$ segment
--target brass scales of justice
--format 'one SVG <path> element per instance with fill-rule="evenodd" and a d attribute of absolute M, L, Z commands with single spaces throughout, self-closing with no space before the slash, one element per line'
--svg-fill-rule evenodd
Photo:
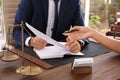
<path fill-rule="evenodd" d="M 3 50 L 3 53 L 1 57 L 1 60 L 6 62 L 10 62 L 15 61 L 20 58 L 18 55 L 14 54 L 8 50 L 13 47 L 9 45 L 10 41 L 10 36 L 9 35 L 10 31 L 10 27 L 9 26 L 7 32 L 6 30 L 7 34 L 6 32 L 7 36 L 6 34 L 5 44 L 2 50 Z"/>
<path fill-rule="evenodd" d="M 21 45 L 22 51 L 24 54 L 22 56 L 24 57 L 21 57 L 22 59 L 21 58 L 22 66 L 20 66 L 20 67 L 16 69 L 16 73 L 17 73 L 28 76 L 32 76 L 37 75 L 43 72 L 41 68 L 37 66 L 34 65 L 34 66 L 30 64 L 28 65 L 30 66 L 26 66 L 25 63 L 25 57 L 24 53 L 25 55 L 24 50 L 24 30 L 32 37 L 30 33 L 28 32 L 24 26 L 23 22 L 20 24 L 18 24 L 13 27 L 21 27 L 21 33 L 22 31 L 21 35 L 22 34 L 21 38 L 22 36 L 22 47 Z M 19 56 L 14 54 L 10 55 L 9 56 L 7 52 L 5 59 L 4 56 L 1 58 L 3 61 L 7 61 L 8 62 L 17 60 L 19 57 Z M 9 49 L 9 48 L 6 48 L 8 53 Z M 8 29 L 8 31 L 9 31 L 9 30 Z M 9 35 L 9 32 L 8 33 Z M 8 40 L 9 42 L 9 39 Z"/>
<path fill-rule="evenodd" d="M 23 64 L 23 65 L 16 70 L 16 73 L 19 73 L 23 75 L 37 75 L 41 73 L 42 73 L 42 69 L 40 67 L 36 66 L 30 66 L 32 65 L 26 66 L 24 64 L 24 53 L 22 58 L 23 62 L 22 60 Z M 28 32 L 24 26 L 23 21 L 21 25 L 20 25 L 22 33 L 22 52 L 24 52 L 24 30 L 26 30 L 26 31 L 32 38 L 32 35 Z"/>

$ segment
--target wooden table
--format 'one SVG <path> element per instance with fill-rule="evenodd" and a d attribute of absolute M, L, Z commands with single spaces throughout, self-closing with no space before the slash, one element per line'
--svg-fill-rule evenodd
<path fill-rule="evenodd" d="M 39 75 L 35 76 L 24 76 L 20 74 L 18 74 L 15 72 L 16 68 L 18 68 L 20 65 L 20 60 L 19 60 L 12 62 L 6 62 L 0 61 L 0 80 L 116 80 L 120 78 L 120 55 L 116 54 L 118 53 L 111 52 L 111 53 L 104 54 L 99 56 L 94 57 L 95 64 L 94 62 L 92 69 L 93 67 L 93 70 L 92 74 L 84 75 L 80 75 L 72 74 L 71 71 L 71 63 L 69 64 L 58 67 L 48 70 L 43 69 L 43 73 Z"/>

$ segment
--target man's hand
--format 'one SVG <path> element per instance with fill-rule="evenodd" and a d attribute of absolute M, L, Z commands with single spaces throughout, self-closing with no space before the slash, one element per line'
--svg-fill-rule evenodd
<path fill-rule="evenodd" d="M 80 51 L 81 50 L 81 46 L 78 41 L 75 40 L 70 37 L 67 37 L 66 41 L 67 41 L 66 47 L 67 45 L 69 47 L 71 52 L 75 53 Z"/>
<path fill-rule="evenodd" d="M 31 39 L 29 42 L 29 45 L 35 48 L 36 49 L 40 50 L 44 48 L 47 44 L 47 42 L 46 41 L 42 39 L 37 37 L 34 37 L 32 38 Z"/>

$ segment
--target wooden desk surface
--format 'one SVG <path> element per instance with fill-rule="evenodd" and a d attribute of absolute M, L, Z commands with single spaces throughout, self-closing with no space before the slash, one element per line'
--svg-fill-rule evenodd
<path fill-rule="evenodd" d="M 76 75 L 71 73 L 71 64 L 69 64 L 62 66 L 58 67 L 48 70 L 43 69 L 43 73 L 39 75 L 35 76 L 24 76 L 20 74 L 18 74 L 15 72 L 16 68 L 20 67 L 20 60 L 19 60 L 12 62 L 6 62 L 0 61 L 0 80 L 118 80 L 116 79 L 120 78 L 120 55 L 116 54 L 118 53 L 111 52 L 111 53 L 104 54 L 99 56 L 94 57 L 95 64 L 94 62 L 93 66 L 93 70 L 92 74 L 84 75 Z"/>

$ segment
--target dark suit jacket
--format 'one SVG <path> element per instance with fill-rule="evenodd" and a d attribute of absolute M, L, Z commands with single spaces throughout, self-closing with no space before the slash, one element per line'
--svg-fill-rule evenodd
<path fill-rule="evenodd" d="M 21 21 L 29 23 L 31 25 L 40 31 L 44 33 L 46 33 L 47 22 L 48 18 L 48 4 L 49 6 L 48 0 L 21 0 L 17 13 L 16 12 L 15 23 L 13 24 L 20 24 L 21 22 Z M 71 25 L 73 26 L 77 25 L 80 26 L 84 26 L 84 24 L 82 16 L 80 7 L 80 3 L 79 0 L 61 0 L 61 3 L 59 17 L 59 21 L 58 26 L 56 30 L 53 29 L 53 31 L 52 38 L 58 41 L 60 41 L 65 40 L 65 36 L 61 34 L 65 31 L 69 29 Z M 14 28 L 13 32 L 13 36 L 17 44 L 17 46 L 20 46 L 21 44 L 21 32 L 20 28 Z M 28 33 L 25 32 L 25 37 L 24 41 L 29 36 Z M 31 31 L 30 33 L 32 34 Z"/>

